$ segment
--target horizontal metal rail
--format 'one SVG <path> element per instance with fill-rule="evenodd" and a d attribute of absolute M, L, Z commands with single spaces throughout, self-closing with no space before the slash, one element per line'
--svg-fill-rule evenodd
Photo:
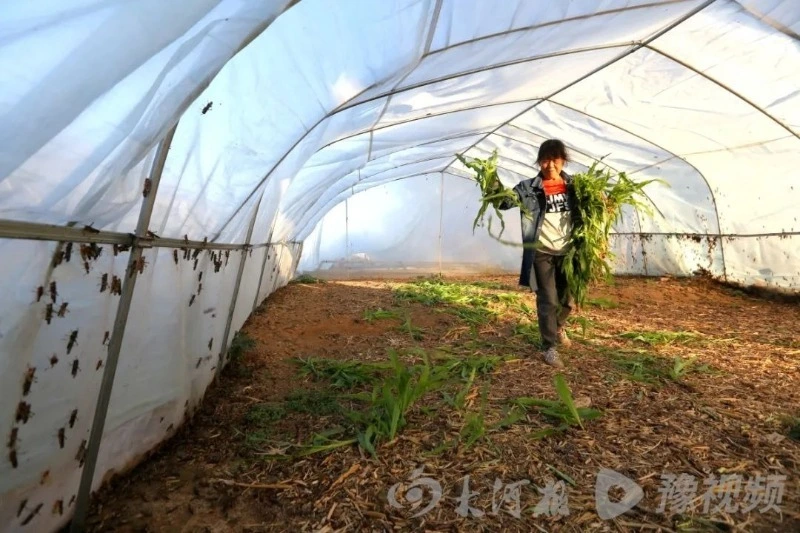
<path fill-rule="evenodd" d="M 723 238 L 727 239 L 746 238 L 761 238 L 772 237 L 785 238 L 791 236 L 800 235 L 800 232 L 778 232 L 768 233 L 746 234 L 702 233 L 661 232 L 611 232 L 610 235 L 625 236 L 661 236 L 672 237 L 705 238 L 716 239 Z"/>
<path fill-rule="evenodd" d="M 114 232 L 98 230 L 89 226 L 61 226 L 31 222 L 6 220 L 0 219 L 0 239 L 11 239 L 108 244 L 123 246 L 139 246 L 145 248 L 182 248 L 216 250 L 239 250 L 252 249 L 279 244 L 293 244 L 294 240 L 284 243 L 261 243 L 252 245 L 244 243 L 220 243 L 183 239 L 168 238 L 160 237 L 154 234 L 140 238 L 132 233 Z"/>

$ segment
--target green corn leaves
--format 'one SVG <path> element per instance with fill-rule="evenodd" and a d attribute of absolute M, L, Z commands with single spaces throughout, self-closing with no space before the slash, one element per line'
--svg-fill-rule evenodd
<path fill-rule="evenodd" d="M 644 203 L 644 187 L 658 180 L 634 182 L 623 172 L 613 177 L 608 168 L 603 171 L 598 169 L 599 162 L 595 162 L 585 173 L 575 174 L 573 180 L 578 213 L 577 222 L 573 228 L 570 248 L 565 257 L 563 268 L 571 292 L 578 305 L 583 305 L 586 300 L 588 287 L 591 282 L 605 280 L 611 275 L 614 256 L 610 249 L 609 240 L 611 230 L 614 224 L 621 216 L 623 206 L 628 205 L 645 213 L 650 214 L 649 206 Z"/>
<path fill-rule="evenodd" d="M 570 248 L 566 255 L 563 268 L 568 284 L 577 304 L 583 305 L 587 296 L 587 288 L 591 282 L 607 279 L 611 275 L 614 256 L 610 249 L 609 240 L 611 229 L 620 217 L 624 205 L 628 205 L 642 212 L 650 214 L 649 206 L 645 203 L 644 187 L 654 182 L 666 183 L 660 180 L 633 181 L 623 172 L 613 176 L 609 169 L 599 170 L 597 161 L 584 173 L 574 174 L 573 181 L 578 213 L 577 222 L 573 228 Z M 481 205 L 473 223 L 473 230 L 482 223 L 489 207 L 493 208 L 501 223 L 501 230 L 498 236 L 491 234 L 491 219 L 489 223 L 489 234 L 503 244 L 515 244 L 499 239 L 506 227 L 499 207 L 520 207 L 521 215 L 530 217 L 530 213 L 522 204 L 514 191 L 503 186 L 497 175 L 497 149 L 488 159 L 466 158 L 460 154 L 455 154 L 458 160 L 475 173 L 474 178 L 481 191 Z"/>
<path fill-rule="evenodd" d="M 475 172 L 475 179 L 481 191 L 481 205 L 473 223 L 473 230 L 482 223 L 487 210 L 491 206 L 494 210 L 501 223 L 501 229 L 498 239 L 502 234 L 505 228 L 505 223 L 499 209 L 503 203 L 509 203 L 513 207 L 519 207 L 524 215 L 528 210 L 521 204 L 517 195 L 512 189 L 505 188 L 499 179 L 497 173 L 497 150 L 494 150 L 491 156 L 487 159 L 472 158 L 468 161 L 462 154 L 455 154 L 456 158 L 468 168 Z"/>

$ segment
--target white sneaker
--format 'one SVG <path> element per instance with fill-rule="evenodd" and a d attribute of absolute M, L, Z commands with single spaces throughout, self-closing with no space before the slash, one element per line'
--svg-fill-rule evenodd
<path fill-rule="evenodd" d="M 564 363 L 560 359 L 557 351 L 555 347 L 551 347 L 542 353 L 542 357 L 545 363 L 551 366 L 558 368 L 564 368 Z"/>

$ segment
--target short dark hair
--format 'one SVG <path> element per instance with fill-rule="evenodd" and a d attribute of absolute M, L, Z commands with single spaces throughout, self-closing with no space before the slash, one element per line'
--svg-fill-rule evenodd
<path fill-rule="evenodd" d="M 542 143 L 539 149 L 536 162 L 540 163 L 543 161 L 560 158 L 566 161 L 569 161 L 568 153 L 564 144 L 561 140 L 555 139 L 549 139 Z"/>

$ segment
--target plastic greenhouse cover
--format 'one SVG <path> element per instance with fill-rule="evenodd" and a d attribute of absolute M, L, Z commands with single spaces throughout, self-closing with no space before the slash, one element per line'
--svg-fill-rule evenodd
<path fill-rule="evenodd" d="M 509 186 L 536 174 L 535 153 L 544 138 L 562 137 L 574 155 L 567 171 L 581 171 L 597 159 L 638 179 L 664 178 L 671 186 L 647 188 L 657 214 L 653 217 L 626 208 L 613 240 L 617 272 L 684 275 L 701 267 L 729 281 L 800 290 L 796 176 L 800 163 L 800 10 L 795 0 L 576 0 L 569 2 L 449 0 L 302 0 L 284 12 L 290 0 L 200 0 L 189 3 L 6 0 L 0 8 L 0 220 L 7 229 L 21 222 L 92 227 L 125 235 L 134 231 L 144 205 L 143 184 L 152 174 L 157 145 L 177 123 L 147 229 L 162 237 L 235 244 L 269 244 L 245 251 L 203 251 L 194 262 L 169 248 L 148 248 L 132 304 L 93 485 L 129 466 L 176 429 L 202 398 L 225 346 L 253 308 L 294 275 L 306 240 L 301 269 L 311 271 L 354 256 L 392 264 L 461 265 L 516 271 L 520 248 L 501 244 L 471 223 L 479 203 L 477 188 L 454 154 L 485 157 L 498 148 L 501 180 Z M 77 259 L 53 264 L 65 243 L 0 239 L 0 255 L 6 257 L 0 314 L 0 429 L 16 436 L 12 452 L 0 464 L 0 529 L 16 528 L 28 518 L 36 530 L 53 530 L 69 519 L 118 302 L 117 283 L 124 275 L 129 252 L 113 253 L 111 244 L 88 265 Z M 518 213 L 508 212 L 504 240 L 519 240 Z M 37 379 L 26 393 L 19 384 L 33 368 Z"/>

